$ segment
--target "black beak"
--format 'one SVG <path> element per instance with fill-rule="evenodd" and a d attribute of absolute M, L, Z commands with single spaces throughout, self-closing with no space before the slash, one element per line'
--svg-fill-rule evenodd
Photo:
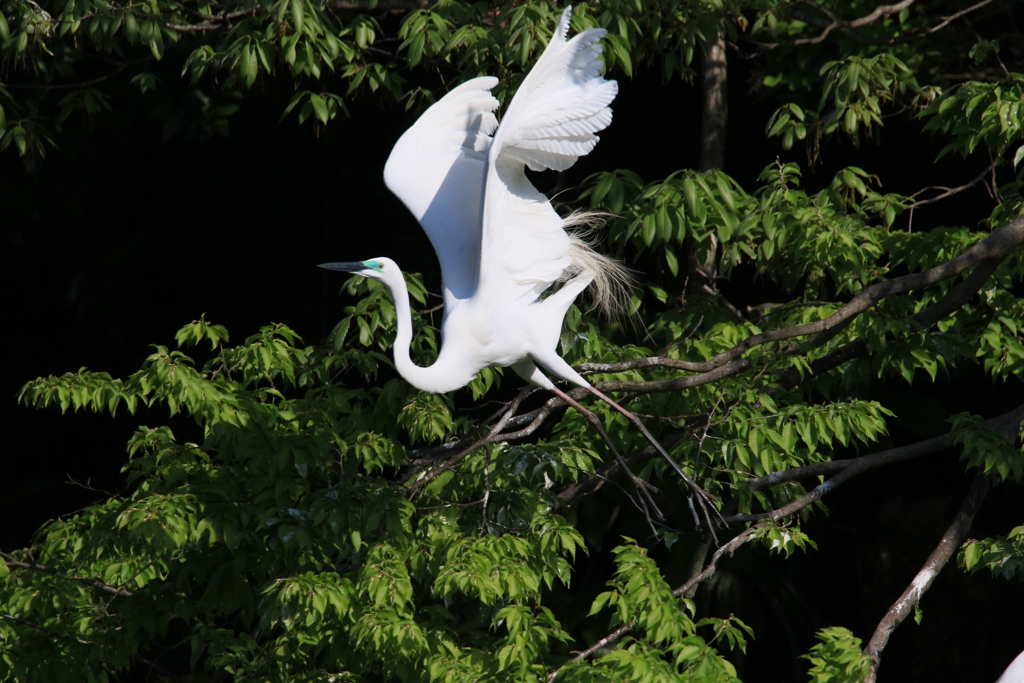
<path fill-rule="evenodd" d="M 363 262 L 333 262 L 329 263 L 319 264 L 318 267 L 329 270 L 345 272 L 356 272 L 367 269 Z"/>

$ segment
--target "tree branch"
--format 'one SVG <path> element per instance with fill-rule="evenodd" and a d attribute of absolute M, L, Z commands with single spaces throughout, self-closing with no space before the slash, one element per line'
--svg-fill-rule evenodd
<path fill-rule="evenodd" d="M 883 299 L 948 280 L 984 261 L 997 264 L 1008 256 L 1024 242 L 1024 217 L 1019 217 L 1002 226 L 988 237 L 947 262 L 922 272 L 898 277 L 871 285 L 862 290 L 838 311 L 823 320 L 753 335 L 707 361 L 694 362 L 658 357 L 652 357 L 611 364 L 582 364 L 576 367 L 578 371 L 589 373 L 613 373 L 653 366 L 674 368 L 701 373 L 695 376 L 653 381 L 612 381 L 599 384 L 601 391 L 625 391 L 637 393 L 650 393 L 679 390 L 701 385 L 741 372 L 751 366 L 746 359 L 734 360 L 745 352 L 760 345 L 801 336 L 816 335 L 809 343 L 812 348 L 820 347 L 839 333 L 857 316 Z M 784 353 L 795 353 L 804 349 L 795 344 L 785 348 Z M 961 288 L 961 295 L 970 288 Z"/>
<path fill-rule="evenodd" d="M 872 637 L 864 651 L 872 660 L 870 672 L 864 683 L 875 683 L 882 653 L 892 633 L 917 605 L 924 593 L 928 590 L 935 578 L 964 540 L 979 509 L 990 487 L 990 483 L 987 476 L 980 472 L 976 476 L 956 516 L 937 546 L 905 591 L 891 607 L 879 623 Z"/>
<path fill-rule="evenodd" d="M 925 309 L 903 319 L 905 323 L 912 322 L 924 327 L 928 327 L 945 317 L 964 304 L 981 288 L 998 267 L 1003 259 L 992 259 L 978 264 L 967 278 L 959 284 L 944 298 Z M 858 339 L 836 349 L 824 357 L 810 362 L 811 376 L 818 376 L 853 359 L 864 355 L 867 351 L 866 341 Z M 789 389 L 798 385 L 804 379 L 798 371 L 792 370 L 785 374 L 778 382 L 780 389 Z"/>
<path fill-rule="evenodd" d="M 842 309 L 825 320 L 823 328 L 810 343 L 814 347 L 821 346 L 835 336 L 859 314 L 884 298 L 934 284 L 955 277 L 969 268 L 985 261 L 1002 261 L 1024 242 L 1024 217 L 1019 217 L 1004 225 L 982 241 L 945 263 L 922 272 L 899 277 L 869 286 L 860 292 Z"/>
<path fill-rule="evenodd" d="M 954 435 L 950 433 L 916 443 L 846 460 L 839 460 L 802 466 L 750 480 L 746 483 L 751 490 L 761 490 L 787 482 L 835 473 L 833 477 L 820 484 L 802 497 L 772 511 L 763 513 L 730 515 L 725 517 L 725 522 L 747 522 L 768 519 L 776 521 L 793 514 L 820 499 L 853 477 L 868 470 L 939 452 L 954 447 Z M 986 426 L 1007 435 L 1019 426 L 1024 417 L 1024 403 L 1012 410 L 986 421 Z"/>
<path fill-rule="evenodd" d="M 746 529 L 716 551 L 704 570 L 674 590 L 673 594 L 678 597 L 682 597 L 694 589 L 698 584 L 711 577 L 717 570 L 717 565 L 720 559 L 727 553 L 732 556 L 736 550 L 754 536 L 760 525 L 755 525 Z"/>
<path fill-rule="evenodd" d="M 6 83 L 5 87 L 9 89 L 24 90 L 42 90 L 46 91 L 55 90 L 81 89 L 107 81 L 115 77 L 129 67 L 144 63 L 151 61 L 151 56 L 139 59 L 133 60 L 117 64 L 115 69 L 103 75 L 88 80 L 73 83 L 53 84 L 18 84 Z"/>
<path fill-rule="evenodd" d="M 548 683 L 553 683 L 556 679 L 558 675 L 566 665 L 578 662 L 588 658 L 593 654 L 601 649 L 614 642 L 633 629 L 633 624 L 628 624 L 620 627 L 598 641 L 588 649 L 581 652 L 571 660 L 557 669 L 548 676 Z"/>
<path fill-rule="evenodd" d="M 428 0 L 378 0 L 373 9 L 376 11 L 411 11 L 419 9 L 424 9 L 429 6 Z M 363 2 L 347 0 L 333 0 L 329 5 L 332 9 L 347 10 L 355 10 L 370 11 L 370 3 L 365 1 Z"/>
<path fill-rule="evenodd" d="M 190 24 L 182 25 L 166 23 L 165 26 L 170 29 L 181 32 L 200 32 L 220 29 L 226 25 L 230 26 L 230 24 L 233 20 L 255 15 L 263 9 L 259 4 L 251 8 L 234 12 L 214 15 L 197 24 Z"/>
<path fill-rule="evenodd" d="M 778 389 L 787 390 L 797 386 L 808 376 L 817 377 L 831 370 L 865 354 L 867 350 L 866 342 L 862 339 L 857 339 L 834 350 L 825 356 L 810 362 L 810 372 L 802 375 L 798 370 L 790 370 L 778 380 Z"/>
<path fill-rule="evenodd" d="M 63 572 L 48 566 L 33 562 L 23 562 L 18 560 L 11 555 L 0 550 L 0 557 L 2 557 L 8 566 L 13 567 L 30 569 L 56 575 L 68 576 Z M 97 579 L 86 577 L 68 577 L 70 579 L 91 587 L 96 588 L 115 595 L 115 597 L 129 597 L 134 594 L 127 590 L 106 584 Z"/>
<path fill-rule="evenodd" d="M 772 49 L 784 46 L 795 46 L 821 43 L 834 31 L 857 43 L 867 45 L 892 45 L 907 42 L 925 37 L 942 30 L 952 22 L 991 3 L 994 0 L 983 0 L 969 7 L 945 17 L 936 25 L 917 32 L 896 37 L 882 38 L 872 38 L 860 35 L 855 29 L 869 24 L 881 18 L 898 12 L 912 4 L 914 0 L 905 1 L 892 5 L 881 5 L 869 14 L 854 20 L 846 21 L 841 20 L 828 9 L 810 0 L 801 0 L 803 4 L 813 8 L 826 17 L 825 20 L 799 14 L 797 16 L 812 25 L 822 29 L 818 36 L 811 38 L 804 38 L 773 43 L 760 43 L 761 47 Z"/>

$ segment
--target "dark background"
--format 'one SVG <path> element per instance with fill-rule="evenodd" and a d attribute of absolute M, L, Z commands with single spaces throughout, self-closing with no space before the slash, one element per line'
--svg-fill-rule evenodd
<path fill-rule="evenodd" d="M 15 403 L 19 388 L 36 376 L 87 368 L 123 377 L 138 369 L 154 343 L 173 345 L 174 331 L 201 315 L 227 327 L 236 343 L 271 321 L 287 323 L 313 345 L 324 340 L 346 305 L 337 292 L 344 278 L 316 269 L 316 263 L 390 255 L 407 270 L 425 272 L 432 290 L 439 290 L 436 260 L 423 233 L 381 182 L 382 167 L 395 140 L 416 116 L 395 105 L 382 112 L 377 102 L 351 102 L 351 116 L 316 135 L 290 118 L 277 121 L 291 94 L 291 83 L 270 81 L 230 119 L 230 138 L 202 138 L 179 133 L 161 142 L 165 123 L 177 107 L 189 107 L 187 87 L 167 72 L 161 94 L 114 100 L 114 110 L 90 120 L 72 120 L 41 168 L 29 174 L 11 151 L 0 156 L 0 268 L 6 313 L 0 397 L 5 436 L 0 508 L 0 550 L 25 546 L 38 525 L 127 488 L 119 470 L 126 460 L 124 445 L 137 425 L 166 423 L 163 411 L 110 417 L 31 410 Z M 734 613 L 755 628 L 756 638 L 735 660 L 746 682 L 805 680 L 805 663 L 796 658 L 813 646 L 813 632 L 827 625 L 845 625 L 864 640 L 923 563 L 958 507 L 971 480 L 952 452 L 861 476 L 827 498 L 831 514 L 818 514 L 804 527 L 820 548 L 788 561 L 750 546 L 722 564 L 718 577 L 697 594 L 700 610 L 723 616 Z M 992 681 L 1024 645 L 1022 586 L 947 567 L 923 601 L 923 625 L 905 624 L 896 632 L 883 658 L 882 681 Z M 541 177 L 538 184 L 575 186 L 592 171 L 628 167 L 650 181 L 698 164 L 700 84 L 665 83 L 647 70 L 631 80 L 621 79 L 614 120 L 596 150 L 562 178 Z M 842 141 L 827 148 L 823 162 L 806 173 L 809 191 L 825 186 L 838 168 L 853 164 L 880 175 L 886 191 L 910 192 L 928 185 L 959 185 L 979 171 L 982 160 L 935 159 L 942 142 L 920 134 L 918 124 L 894 117 L 877 138 L 858 149 Z M 924 397 L 905 387 L 879 385 L 875 397 L 900 415 L 885 446 L 913 442 L 946 430 L 945 417 L 965 409 L 989 417 L 1018 403 L 1024 392 L 1020 382 L 993 385 L 955 372 Z M 778 156 L 806 164 L 802 148 L 784 154 L 762 131 L 777 103 L 750 91 L 749 64 L 733 55 L 730 76 L 730 113 L 725 170 L 751 191 L 758 173 Z M 914 229 L 961 223 L 976 227 L 993 203 L 978 187 L 951 201 L 915 212 Z M 985 503 L 971 536 L 1004 534 L 1024 517 L 1020 491 L 998 486 Z M 722 288 L 739 307 L 772 298 L 765 284 L 740 271 Z M 606 577 L 610 547 L 595 547 L 580 570 Z M 608 512 L 585 501 L 573 514 L 602 520 Z M 683 582 L 682 568 L 663 555 L 670 584 Z M 171 426 L 187 432 L 191 425 L 175 417 Z"/>

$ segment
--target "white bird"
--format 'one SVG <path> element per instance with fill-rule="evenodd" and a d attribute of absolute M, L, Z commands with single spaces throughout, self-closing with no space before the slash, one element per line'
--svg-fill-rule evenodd
<path fill-rule="evenodd" d="M 555 386 L 537 366 L 582 387 L 589 384 L 555 352 L 564 316 L 576 297 L 593 281 L 600 279 L 607 293 L 611 282 L 625 280 L 625 271 L 616 262 L 596 254 L 583 240 L 566 232 L 563 220 L 527 178 L 523 168 L 565 170 L 597 144 L 597 133 L 612 121 L 609 105 L 617 92 L 617 84 L 599 75 L 602 29 L 591 29 L 566 42 L 570 11 L 567 7 L 549 45 L 512 100 L 499 127 L 493 112 L 499 103 L 489 92 L 499 81 L 492 77 L 475 78 L 461 85 L 430 107 L 396 144 L 384 169 L 384 181 L 422 224 L 441 262 L 444 299 L 443 342 L 436 362 L 428 367 L 417 366 L 408 356 L 412 332 L 408 295 L 402 274 L 395 262 L 383 257 L 361 262 L 322 264 L 324 268 L 352 272 L 383 281 L 395 299 L 398 328 L 394 350 L 397 370 L 413 387 L 441 394 L 467 385 L 485 366 L 509 366 L 525 380 L 551 390 Z M 538 297 L 558 282 L 563 286 L 543 300 Z"/>
<path fill-rule="evenodd" d="M 996 682 L 997 683 L 1024 683 L 1024 652 L 1023 652 L 1015 658 Z"/>
<path fill-rule="evenodd" d="M 441 347 L 436 361 L 426 368 L 413 363 L 409 350 L 413 332 L 408 291 L 398 264 L 383 256 L 361 262 L 322 263 L 321 268 L 352 273 L 379 280 L 392 292 L 398 322 L 394 351 L 396 369 L 413 387 L 438 394 L 462 388 L 487 366 L 511 367 L 524 380 L 553 392 L 589 417 L 621 461 L 596 416 L 554 385 L 544 371 L 588 390 L 629 417 L 694 489 L 694 485 L 634 415 L 597 390 L 561 358 L 556 349 L 566 311 L 584 289 L 594 284 L 596 302 L 611 307 L 630 278 L 624 266 L 592 249 L 585 240 L 571 231 L 581 219 L 559 217 L 549 200 L 529 182 L 524 169 L 563 171 L 592 150 L 613 117 L 609 105 L 617 93 L 617 83 L 600 75 L 603 29 L 589 29 L 566 41 L 571 7 L 565 9 L 549 44 L 512 99 L 499 125 L 493 113 L 500 103 L 489 93 L 499 79 L 480 76 L 457 87 L 428 109 L 396 143 L 384 169 L 384 181 L 413 214 L 426 232 L 441 263 L 444 306 Z M 541 295 L 559 284 L 546 298 Z"/>

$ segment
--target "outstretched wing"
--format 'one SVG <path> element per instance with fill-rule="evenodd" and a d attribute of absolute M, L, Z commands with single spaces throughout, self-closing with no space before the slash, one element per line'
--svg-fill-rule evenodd
<path fill-rule="evenodd" d="M 560 278 L 570 264 L 568 236 L 563 229 L 563 222 L 544 195 L 535 189 L 526 177 L 524 168 L 565 170 L 594 148 L 599 138 L 594 134 L 608 126 L 612 117 L 609 105 L 617 93 L 617 83 L 600 76 L 603 29 L 588 29 L 566 42 L 571 8 L 566 8 L 547 48 L 516 93 L 490 145 L 484 198 L 480 288 L 507 298 L 535 297 Z"/>
<path fill-rule="evenodd" d="M 405 132 L 395 145 L 384 169 L 384 182 L 413 214 L 426 232 L 441 263 L 446 315 L 460 299 L 469 298 L 476 290 L 480 266 L 482 197 L 486 167 L 486 156 L 497 121 L 493 113 L 499 102 L 488 92 L 499 82 L 495 77 L 479 77 L 458 86 L 424 112 L 412 127 Z"/>

